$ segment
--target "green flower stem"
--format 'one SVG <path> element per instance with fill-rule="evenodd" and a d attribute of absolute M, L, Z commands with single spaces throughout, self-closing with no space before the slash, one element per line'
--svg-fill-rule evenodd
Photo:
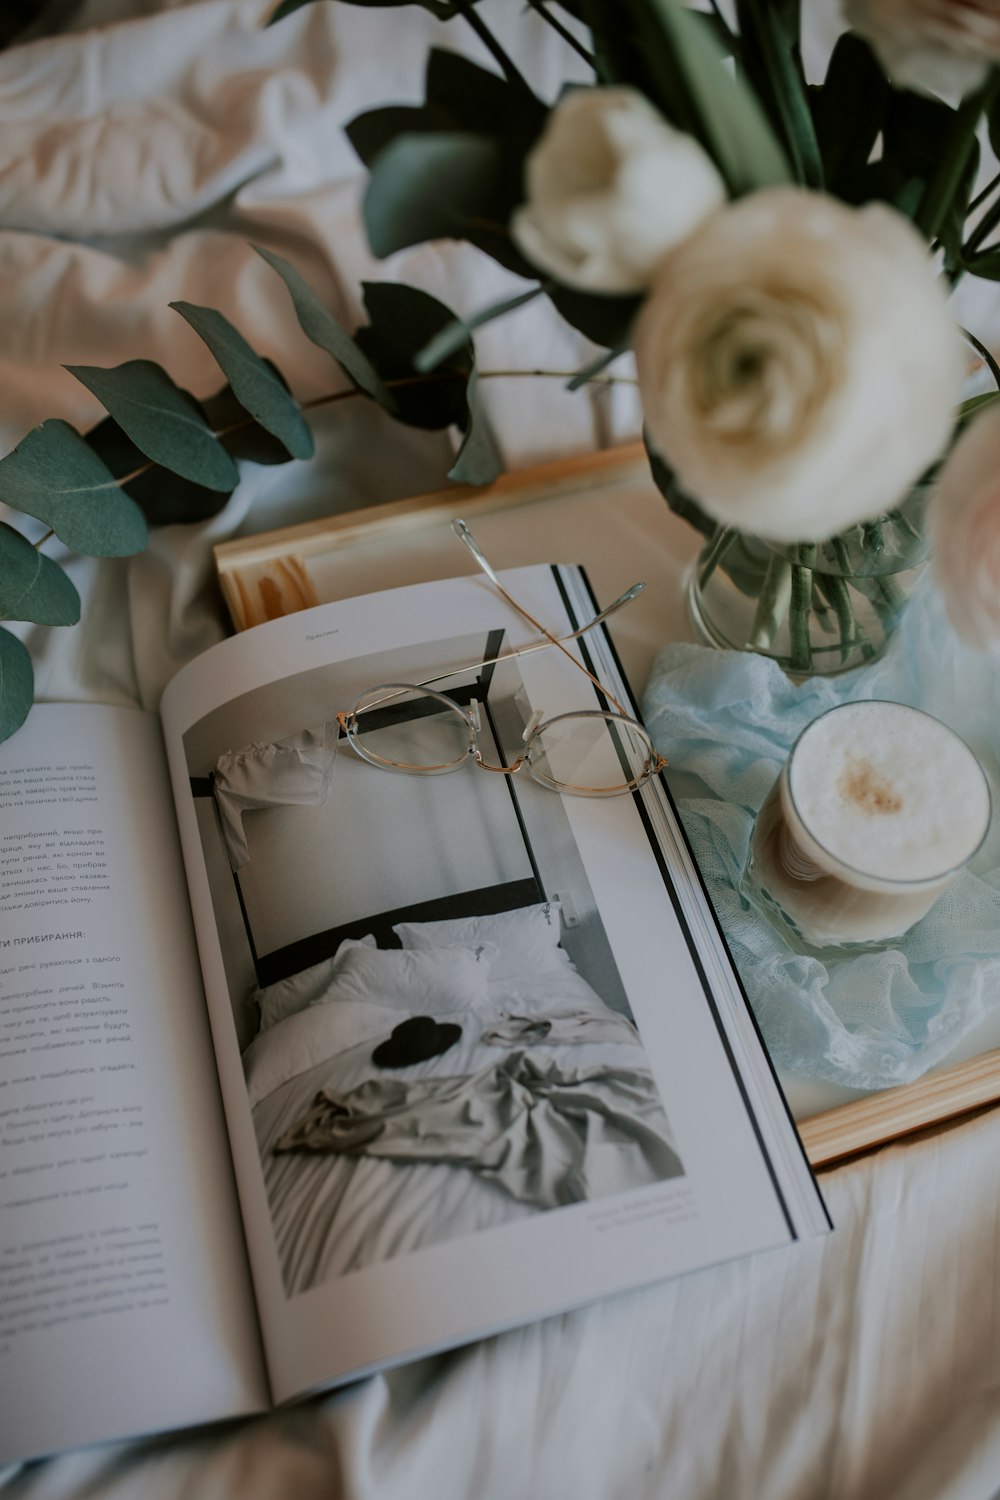
<path fill-rule="evenodd" d="M 881 557 L 885 550 L 885 540 L 881 519 L 864 523 L 862 529 L 865 551 L 874 557 Z"/>
<path fill-rule="evenodd" d="M 762 584 L 747 644 L 752 649 L 766 651 L 771 645 L 775 635 L 787 615 L 791 596 L 791 584 L 792 566 L 786 559 L 775 553 L 769 560 Z"/>
<path fill-rule="evenodd" d="M 829 544 L 844 577 L 851 577 L 853 569 L 848 548 L 842 537 L 836 536 L 830 539 Z"/>
<path fill-rule="evenodd" d="M 590 66 L 597 71 L 595 58 L 557 18 L 549 12 L 543 0 L 527 0 L 528 7 L 536 12 L 552 29 L 556 31 L 569 46 Z"/>
<path fill-rule="evenodd" d="M 723 526 L 717 531 L 704 556 L 699 575 L 699 588 L 704 589 L 716 568 L 723 559 L 734 543 L 737 537 L 737 532 Z"/>
<path fill-rule="evenodd" d="M 812 570 L 795 563 L 791 568 L 791 594 L 789 610 L 790 664 L 792 671 L 806 673 L 812 669 L 812 650 L 809 635 L 809 619 L 812 590 Z"/>
<path fill-rule="evenodd" d="M 525 79 L 511 59 L 476 12 L 474 0 L 452 0 L 455 9 L 479 37 L 483 44 L 495 59 L 507 81 L 525 92 L 530 93 L 529 87 Z"/>
<path fill-rule="evenodd" d="M 846 664 L 850 657 L 852 651 L 858 643 L 858 628 L 847 585 L 844 579 L 835 575 L 817 574 L 815 578 L 819 589 L 829 602 L 836 614 L 840 638 L 840 659 L 842 664 Z"/>

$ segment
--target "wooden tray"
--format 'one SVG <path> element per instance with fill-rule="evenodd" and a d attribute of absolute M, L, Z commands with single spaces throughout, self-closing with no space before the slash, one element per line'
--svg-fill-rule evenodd
<path fill-rule="evenodd" d="M 371 568 L 400 540 L 413 547 L 422 536 L 460 513 L 470 520 L 519 507 L 549 508 L 558 501 L 560 517 L 581 517 L 584 526 L 594 504 L 614 504 L 620 525 L 649 526 L 653 538 L 651 567 L 660 572 L 669 556 L 674 565 L 677 601 L 681 593 L 677 554 L 692 554 L 696 541 L 689 529 L 671 517 L 652 486 L 641 443 L 547 464 L 507 475 L 482 490 L 461 486 L 220 544 L 214 550 L 219 581 L 237 631 L 345 595 L 380 586 L 365 577 L 331 580 L 331 564 L 350 561 L 366 550 Z M 938 1070 L 911 1084 L 882 1091 L 797 1121 L 801 1138 L 813 1167 L 828 1167 L 864 1151 L 1000 1101 L 1000 1047 Z M 669 626 L 658 620 L 659 640 L 685 634 L 679 607 Z M 649 659 L 637 663 L 622 652 L 629 677 L 642 681 Z"/>

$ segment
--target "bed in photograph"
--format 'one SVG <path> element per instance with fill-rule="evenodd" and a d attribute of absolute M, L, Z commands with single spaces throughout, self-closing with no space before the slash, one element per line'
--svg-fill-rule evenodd
<path fill-rule="evenodd" d="M 330 959 L 259 991 L 262 1029 L 243 1057 L 285 1289 L 290 1296 L 339 1275 L 436 1243 L 491 1228 L 551 1208 L 632 1189 L 682 1173 L 661 1103 L 632 1020 L 605 1004 L 559 946 L 559 908 L 547 901 L 523 908 L 435 922 L 396 922 L 393 930 L 401 948 L 379 948 L 373 935 L 343 939 Z M 429 1045 L 447 1049 L 422 1060 L 408 1061 L 407 1036 L 415 1035 L 417 1056 Z"/>

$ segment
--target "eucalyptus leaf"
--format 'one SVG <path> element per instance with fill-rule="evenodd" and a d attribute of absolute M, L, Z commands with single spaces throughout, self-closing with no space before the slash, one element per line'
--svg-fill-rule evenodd
<path fill-rule="evenodd" d="M 216 515 L 228 501 L 228 494 L 206 488 L 184 479 L 157 465 L 148 465 L 140 451 L 111 417 L 107 417 L 84 435 L 84 440 L 118 480 L 134 474 L 122 488 L 139 508 L 150 525 L 165 525 L 198 522 Z M 277 450 L 281 462 L 289 462 L 287 451 L 269 433 L 262 436 Z M 203 403 L 207 417 L 218 400 L 217 396 Z M 233 400 L 233 409 L 242 413 L 242 408 Z M 226 425 L 226 419 L 220 419 L 218 426 Z M 239 456 L 252 456 L 241 452 Z"/>
<path fill-rule="evenodd" d="M 416 355 L 443 329 L 456 321 L 455 314 L 437 299 L 415 288 L 397 283 L 364 283 L 363 288 L 364 303 L 370 322 L 356 331 L 356 341 L 385 381 L 404 382 L 394 389 L 398 418 L 408 425 L 435 430 L 453 425 L 465 427 L 468 420 L 466 385 L 474 365 L 474 351 L 468 339 L 433 374 L 421 377 L 415 366 Z"/>
<path fill-rule="evenodd" d="M 80 617 L 80 599 L 74 584 L 57 564 L 45 556 L 20 533 L 4 523 L 0 523 L 0 619 L 28 621 L 42 625 L 65 626 L 77 623 Z"/>
<path fill-rule="evenodd" d="M 450 355 L 469 342 L 471 333 L 478 328 L 520 307 L 541 295 L 544 289 L 539 285 L 526 292 L 490 305 L 466 320 L 457 319 L 443 329 L 418 352 L 415 359 L 416 370 L 426 372 L 436 369 Z"/>
<path fill-rule="evenodd" d="M 562 316 L 576 329 L 593 342 L 607 348 L 614 348 L 628 343 L 632 326 L 641 304 L 640 297 L 588 293 L 552 284 L 547 290 L 550 300 Z"/>
<path fill-rule="evenodd" d="M 458 124 L 447 112 L 428 106 L 414 106 L 390 105 L 366 111 L 352 119 L 344 129 L 353 148 L 364 165 L 370 169 L 380 152 L 399 136 L 418 133 L 443 133 Z"/>
<path fill-rule="evenodd" d="M 111 369 L 92 366 L 69 366 L 65 367 L 98 398 L 136 445 L 150 459 L 177 474 L 212 490 L 231 491 L 240 482 L 236 464 L 213 434 L 198 403 L 188 393 L 180 389 L 160 366 L 148 360 L 131 360 Z"/>
<path fill-rule="evenodd" d="M 455 132 L 414 134 L 396 138 L 374 161 L 364 197 L 363 212 L 371 249 L 382 258 L 400 249 L 432 239 L 461 237 L 476 220 L 490 220 L 497 211 L 496 183 L 503 154 L 498 142 L 483 136 Z"/>
<path fill-rule="evenodd" d="M 19 728 L 26 718 L 32 703 L 34 682 L 32 665 L 28 651 L 20 641 L 8 631 L 0 626 L 0 741 L 7 739 Z"/>
<path fill-rule="evenodd" d="M 358 388 L 377 401 L 380 406 L 391 412 L 396 410 L 396 402 L 368 358 L 358 344 L 340 325 L 298 270 L 280 255 L 255 245 L 256 252 L 283 280 L 290 294 L 299 324 L 308 339 L 332 356 Z"/>
<path fill-rule="evenodd" d="M 313 436 L 298 404 L 270 365 L 261 358 L 225 316 L 216 310 L 182 301 L 170 304 L 189 324 L 205 343 L 228 380 L 238 402 L 258 423 L 279 440 L 293 457 L 302 460 L 310 458 L 314 451 Z"/>
<path fill-rule="evenodd" d="M 113 474 L 79 434 L 67 423 L 55 418 L 32 430 L 15 449 L 0 461 L 0 500 L 46 523 L 70 549 L 94 556 L 127 556 L 142 550 L 147 540 L 146 522 L 136 504 L 122 491 Z"/>
<path fill-rule="evenodd" d="M 487 419 L 477 396 L 477 378 L 474 370 L 470 375 L 467 386 L 468 417 L 464 437 L 455 461 L 447 476 L 456 481 L 476 485 L 488 484 L 495 480 L 502 471 L 502 465 L 494 443 Z"/>

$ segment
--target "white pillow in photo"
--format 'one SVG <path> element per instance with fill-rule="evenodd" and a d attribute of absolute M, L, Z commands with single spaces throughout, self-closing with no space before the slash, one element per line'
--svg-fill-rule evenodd
<path fill-rule="evenodd" d="M 359 948 L 349 953 L 322 995 L 313 1003 L 323 1005 L 362 1000 L 414 1015 L 437 1017 L 452 1016 L 484 1006 L 488 998 L 487 982 L 495 949 L 493 944 L 482 942 L 473 947 L 442 946 L 417 952 Z"/>
<path fill-rule="evenodd" d="M 335 1006 L 314 1005 L 282 1021 L 254 1039 L 242 1054 L 250 1108 L 293 1077 L 361 1045 L 370 1048 L 390 1035 L 399 1018 L 396 1011 L 367 1003 L 345 1003 Z"/>
<path fill-rule="evenodd" d="M 259 1032 L 263 1031 L 323 998 L 323 993 L 349 953 L 353 951 L 376 949 L 375 935 L 367 934 L 359 939 L 343 939 L 334 954 L 319 963 L 266 987 L 252 989 L 250 998 L 259 1006 L 260 1018 Z"/>
<path fill-rule="evenodd" d="M 423 923 L 401 923 L 393 927 L 405 950 L 419 951 L 456 943 L 470 948 L 481 942 L 495 943 L 499 952 L 491 965 L 490 980 L 517 979 L 527 974 L 545 972 L 569 963 L 569 957 L 560 946 L 560 908 L 558 902 L 548 902 L 488 915 L 463 917 Z"/>

